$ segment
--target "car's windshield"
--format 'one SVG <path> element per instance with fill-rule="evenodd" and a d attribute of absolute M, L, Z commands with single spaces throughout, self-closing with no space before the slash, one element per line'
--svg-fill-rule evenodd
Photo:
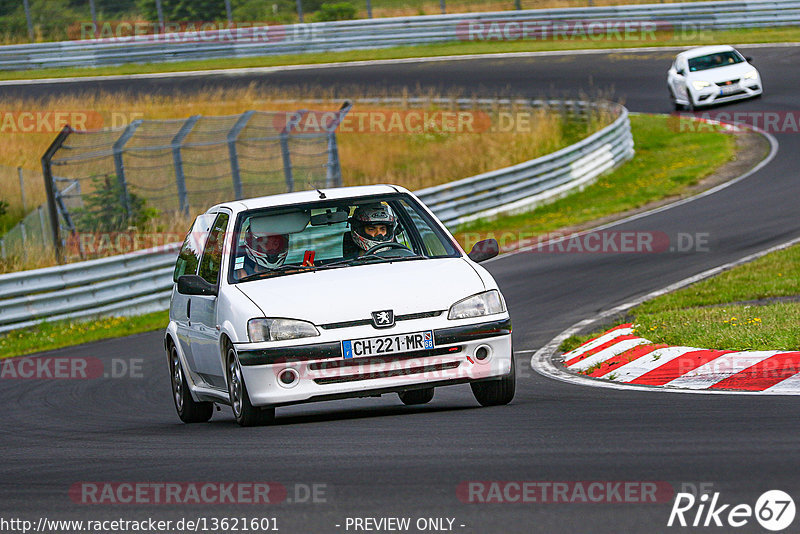
<path fill-rule="evenodd" d="M 736 64 L 744 62 L 744 58 L 735 51 L 726 51 L 707 55 L 689 59 L 688 62 L 690 72 L 700 71 L 725 66 Z"/>
<path fill-rule="evenodd" d="M 315 270 L 341 268 L 377 262 L 422 260 L 435 258 L 459 256 L 458 251 L 450 236 L 443 232 L 411 196 L 404 193 L 355 199 L 322 201 L 285 207 L 250 210 L 238 215 L 234 236 L 230 267 L 229 282 L 233 283 Z"/>

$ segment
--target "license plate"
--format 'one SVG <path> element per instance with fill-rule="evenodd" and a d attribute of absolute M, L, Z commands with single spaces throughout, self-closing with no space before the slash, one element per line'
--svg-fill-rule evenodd
<path fill-rule="evenodd" d="M 342 351 L 344 359 L 373 356 L 423 350 L 434 349 L 432 330 L 421 332 L 383 336 L 342 341 Z"/>
<path fill-rule="evenodd" d="M 720 91 L 720 95 L 727 95 L 735 92 L 739 90 L 740 89 L 738 84 L 734 84 L 736 85 L 725 86 L 721 87 Z"/>

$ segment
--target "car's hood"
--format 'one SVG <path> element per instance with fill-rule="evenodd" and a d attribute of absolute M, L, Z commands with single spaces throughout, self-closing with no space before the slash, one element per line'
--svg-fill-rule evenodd
<path fill-rule="evenodd" d="M 339 268 L 281 276 L 237 284 L 238 288 L 259 306 L 267 317 L 281 317 L 302 319 L 317 324 L 365 319 L 370 319 L 371 312 L 392 309 L 395 315 L 412 313 L 447 310 L 454 302 L 484 290 L 484 283 L 464 258 L 445 258 L 441 259 L 414 260 Z"/>
<path fill-rule="evenodd" d="M 740 78 L 746 73 L 754 69 L 754 67 L 748 63 L 741 63 L 732 65 L 699 71 L 690 72 L 688 76 L 689 80 L 701 80 L 713 83 L 722 82 L 734 79 Z"/>

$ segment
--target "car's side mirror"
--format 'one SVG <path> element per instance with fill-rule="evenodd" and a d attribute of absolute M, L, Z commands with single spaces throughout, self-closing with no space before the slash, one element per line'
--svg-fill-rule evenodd
<path fill-rule="evenodd" d="M 499 245 L 495 239 L 491 238 L 477 242 L 467 256 L 473 261 L 480 262 L 493 258 L 499 254 Z"/>
<path fill-rule="evenodd" d="M 197 275 L 181 275 L 177 281 L 177 289 L 179 293 L 187 295 L 198 295 L 215 296 L 218 294 L 217 287 L 201 277 Z"/>
<path fill-rule="evenodd" d="M 685 76 L 685 71 L 682 69 L 680 69 L 676 71 L 677 74 L 681 76 Z"/>
<path fill-rule="evenodd" d="M 748 56 L 745 56 L 744 58 L 748 63 L 752 63 L 753 62 L 753 58 Z"/>

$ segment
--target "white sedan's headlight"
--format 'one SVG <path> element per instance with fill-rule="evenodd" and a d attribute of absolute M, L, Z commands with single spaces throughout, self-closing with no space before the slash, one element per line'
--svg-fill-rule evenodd
<path fill-rule="evenodd" d="M 248 332 L 248 336 L 251 342 L 276 341 L 290 340 L 299 338 L 320 336 L 319 332 L 313 324 L 305 321 L 291 319 L 275 318 L 256 318 L 248 321 L 247 328 Z"/>
<path fill-rule="evenodd" d="M 758 76 L 757 70 L 753 69 L 744 74 L 743 78 L 746 79 L 756 79 Z"/>
<path fill-rule="evenodd" d="M 506 311 L 505 305 L 499 291 L 495 290 L 491 290 L 467 298 L 453 304 L 450 309 L 448 315 L 448 319 L 461 319 L 477 317 L 501 313 Z"/>
<path fill-rule="evenodd" d="M 694 81 L 692 81 L 692 86 L 693 86 L 695 90 L 700 90 L 711 85 L 710 82 L 698 80 Z"/>

